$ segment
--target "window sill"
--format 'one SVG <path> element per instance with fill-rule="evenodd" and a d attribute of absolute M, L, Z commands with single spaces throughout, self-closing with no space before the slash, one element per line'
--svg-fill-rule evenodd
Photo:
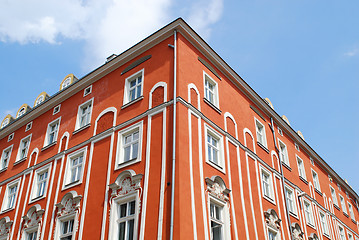
<path fill-rule="evenodd" d="M 79 180 L 69 183 L 65 184 L 63 187 L 62 191 L 73 187 L 81 184 L 82 183 L 82 179 L 81 181 Z"/>
<path fill-rule="evenodd" d="M 340 211 L 341 210 L 339 206 L 337 204 L 333 203 L 334 207 L 338 210 Z"/>
<path fill-rule="evenodd" d="M 11 208 L 9 208 L 1 211 L 1 214 L 5 213 L 10 212 L 10 211 L 16 209 L 13 207 Z"/>
<path fill-rule="evenodd" d="M 130 160 L 125 162 L 118 163 L 116 167 L 115 166 L 115 170 L 118 170 L 133 164 L 137 163 L 141 161 L 141 159 L 132 159 L 134 160 Z"/>
<path fill-rule="evenodd" d="M 124 104 L 122 104 L 124 105 L 120 108 L 123 109 L 141 100 L 145 97 L 143 95 L 137 98 L 138 99 L 133 100 L 130 102 L 128 102 Z"/>
<path fill-rule="evenodd" d="M 311 227 L 312 229 L 316 230 L 315 224 L 314 226 L 312 223 L 307 223 L 307 226 Z"/>
<path fill-rule="evenodd" d="M 354 224 L 357 224 L 357 221 L 355 219 L 351 219 Z"/>
<path fill-rule="evenodd" d="M 275 200 L 271 197 L 263 194 L 263 198 L 265 199 L 274 205 L 276 205 Z"/>
<path fill-rule="evenodd" d="M 289 214 L 293 217 L 297 219 L 298 219 L 298 217 L 297 213 L 296 213 L 289 211 Z"/>
<path fill-rule="evenodd" d="M 26 157 L 21 159 L 20 159 L 14 162 L 13 166 L 14 164 L 14 166 L 23 162 L 28 158 Z"/>
<path fill-rule="evenodd" d="M 220 114 L 223 112 L 216 106 L 208 100 L 205 98 L 203 98 L 204 102 L 206 103 L 216 111 Z"/>
<path fill-rule="evenodd" d="M 45 146 L 40 150 L 43 151 L 47 149 L 52 147 L 53 146 L 57 144 L 57 141 L 54 142 Z"/>
<path fill-rule="evenodd" d="M 300 180 L 301 180 L 306 184 L 308 185 L 308 181 L 304 178 L 301 176 L 299 176 Z"/>
<path fill-rule="evenodd" d="M 72 134 L 73 135 L 74 135 L 79 132 L 90 127 L 91 125 L 91 123 L 89 123 L 87 124 L 82 127 L 75 130 Z"/>
<path fill-rule="evenodd" d="M 33 203 L 40 200 L 45 198 L 45 193 L 44 195 L 31 199 L 29 203 Z"/>
<path fill-rule="evenodd" d="M 269 152 L 270 152 L 268 148 L 259 142 L 257 142 L 258 147 L 259 146 L 265 151 L 269 154 Z"/>
<path fill-rule="evenodd" d="M 206 163 L 213 167 L 224 174 L 225 174 L 224 168 L 221 166 L 217 164 L 210 161 L 206 160 Z"/>
<path fill-rule="evenodd" d="M 6 167 L 2 169 L 1 168 L 0 173 L 1 173 L 6 171 L 7 169 L 7 167 Z"/>
<path fill-rule="evenodd" d="M 323 196 L 323 193 L 319 190 L 315 188 L 315 192 L 321 196 Z"/>
<path fill-rule="evenodd" d="M 290 171 L 292 171 L 291 167 L 285 163 L 283 162 L 282 161 L 282 166 L 283 166 L 289 170 Z"/>

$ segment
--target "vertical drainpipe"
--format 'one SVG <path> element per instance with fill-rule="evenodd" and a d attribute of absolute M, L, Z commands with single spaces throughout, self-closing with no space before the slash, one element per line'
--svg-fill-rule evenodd
<path fill-rule="evenodd" d="M 170 228 L 170 240 L 173 240 L 174 217 L 174 205 L 175 185 L 175 176 L 176 144 L 176 101 L 177 101 L 176 97 L 177 77 L 176 73 L 177 69 L 177 32 L 178 31 L 174 30 L 174 70 L 173 97 L 173 136 L 172 157 L 172 179 L 171 200 L 171 207 Z"/>
<path fill-rule="evenodd" d="M 274 118 L 270 117 L 271 123 L 270 128 L 272 132 L 273 135 L 273 139 L 275 144 L 275 148 L 279 158 L 279 162 L 281 177 L 281 179 L 283 187 L 283 193 L 282 193 L 284 197 L 284 204 L 286 211 L 286 215 L 288 220 L 290 236 L 291 239 L 294 239 L 291 227 L 291 222 L 289 213 L 286 200 L 286 195 L 284 177 L 282 164 L 281 162 L 279 149 L 277 146 L 274 127 L 273 120 L 273 119 Z"/>

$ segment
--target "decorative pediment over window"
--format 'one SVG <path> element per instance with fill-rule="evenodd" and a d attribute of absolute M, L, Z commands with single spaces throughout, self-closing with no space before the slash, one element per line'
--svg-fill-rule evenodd
<path fill-rule="evenodd" d="M 274 229 L 279 230 L 280 228 L 280 224 L 281 220 L 279 219 L 277 214 L 275 210 L 273 209 L 269 209 L 265 212 L 264 213 L 266 221 L 266 224 L 270 227 Z"/>
<path fill-rule="evenodd" d="M 209 193 L 211 195 L 215 197 L 225 201 L 229 201 L 229 194 L 231 191 L 226 187 L 225 183 L 221 177 L 219 176 L 213 176 L 210 178 L 206 178 L 205 180 L 207 184 L 207 190 Z"/>
<path fill-rule="evenodd" d="M 303 236 L 304 234 L 302 230 L 301 229 L 300 225 L 297 223 L 293 223 L 291 227 L 293 236 L 293 240 L 303 240 Z"/>
<path fill-rule="evenodd" d="M 8 234 L 9 236 L 10 229 L 13 223 L 13 221 L 11 221 L 9 217 L 5 216 L 7 217 L 2 218 L 0 221 L 0 238 L 1 240 L 6 239 L 8 239 Z"/>
<path fill-rule="evenodd" d="M 319 240 L 319 238 L 316 233 L 312 233 L 308 238 L 310 240 Z"/>
<path fill-rule="evenodd" d="M 73 213 L 79 210 L 80 206 L 80 201 L 82 198 L 82 196 L 77 194 L 77 192 L 75 191 L 71 191 L 67 193 L 66 193 L 62 199 L 61 202 L 56 204 L 56 206 L 58 209 L 57 215 L 60 216 L 62 216 L 68 214 Z"/>
<path fill-rule="evenodd" d="M 115 182 L 109 185 L 112 191 L 111 196 L 113 197 L 127 194 L 135 191 L 139 189 L 141 189 L 141 180 L 143 176 L 142 174 L 136 174 L 135 171 L 131 170 L 126 170 L 122 172 L 121 172 L 116 179 Z"/>
<path fill-rule="evenodd" d="M 43 210 L 39 204 L 36 204 L 29 209 L 26 215 L 22 217 L 24 220 L 24 226 L 25 230 L 27 228 L 38 227 L 41 222 L 41 220 L 42 216 L 45 211 Z"/>

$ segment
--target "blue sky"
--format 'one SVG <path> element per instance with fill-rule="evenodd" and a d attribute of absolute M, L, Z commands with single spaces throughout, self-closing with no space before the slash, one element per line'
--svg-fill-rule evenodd
<path fill-rule="evenodd" d="M 251 1 L 217 0 L 174 1 L 170 0 L 135 0 L 130 2 L 122 0 L 66 0 L 60 1 L 50 0 L 12 1 L 0 0 L 0 75 L 1 79 L 0 98 L 0 120 L 8 113 L 14 115 L 23 102 L 32 106 L 36 97 L 44 90 L 51 95 L 58 91 L 60 82 L 69 73 L 73 73 L 79 78 L 105 62 L 106 57 L 114 53 L 120 53 L 176 18 L 182 16 L 210 45 L 260 96 L 269 98 L 280 115 L 286 115 L 295 130 L 300 130 L 313 149 L 359 193 L 359 128 L 355 121 L 359 118 L 359 14 L 359 1 L 305 0 L 255 0 Z"/>

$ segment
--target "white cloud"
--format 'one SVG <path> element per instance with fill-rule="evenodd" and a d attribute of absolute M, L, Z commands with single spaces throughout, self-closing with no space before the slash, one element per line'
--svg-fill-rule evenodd
<path fill-rule="evenodd" d="M 359 54 L 359 48 L 356 47 L 354 48 L 353 49 L 349 51 L 344 54 L 346 56 L 351 57 L 355 56 Z"/>
<path fill-rule="evenodd" d="M 211 30 L 210 26 L 218 21 L 221 17 L 223 12 L 224 4 L 224 0 L 201 0 L 194 2 L 191 7 L 190 14 L 188 19 L 189 24 L 204 38 L 208 38 L 211 34 Z"/>
<path fill-rule="evenodd" d="M 133 45 L 175 18 L 174 14 L 178 12 L 187 12 L 189 24 L 201 35 L 205 38 L 210 37 L 211 25 L 219 20 L 223 11 L 223 0 L 196 0 L 187 4 L 175 5 L 173 0 L 133 0 L 129 1 L 121 0 L 46 0 L 0 0 L 0 42 L 17 42 L 23 44 L 46 42 L 52 44 L 60 44 L 60 38 L 84 40 L 85 64 L 86 71 L 104 62 L 106 57 L 114 53 L 120 53 Z"/>

